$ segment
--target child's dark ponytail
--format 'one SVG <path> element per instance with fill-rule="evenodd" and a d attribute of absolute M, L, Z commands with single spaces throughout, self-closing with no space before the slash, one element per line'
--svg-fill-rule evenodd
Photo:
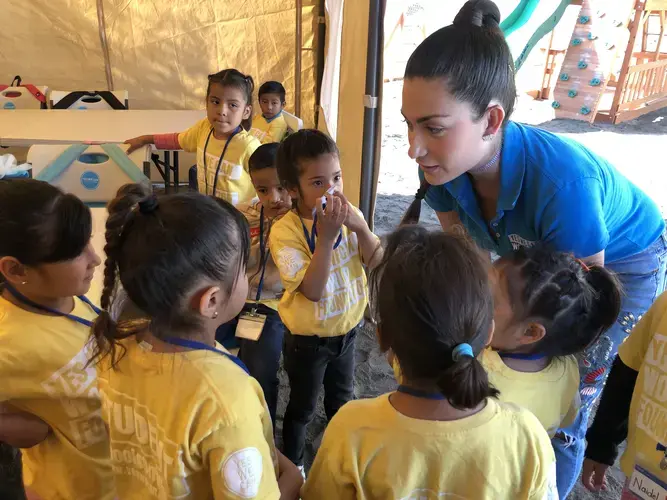
<path fill-rule="evenodd" d="M 601 266 L 593 266 L 585 270 L 585 277 L 586 281 L 590 286 L 593 292 L 593 297 L 591 303 L 591 307 L 588 316 L 588 325 L 593 331 L 597 331 L 597 335 L 588 344 L 594 344 L 603 333 L 613 326 L 621 311 L 622 291 L 620 283 L 614 274 L 606 268 Z"/>
<path fill-rule="evenodd" d="M 400 225 L 404 225 L 417 224 L 420 219 L 422 202 L 425 198 L 427 192 L 430 186 L 425 179 L 422 181 L 413 201 L 411 203 L 408 209 L 401 220 Z"/>
<path fill-rule="evenodd" d="M 389 236 L 382 262 L 371 273 L 370 283 L 373 313 L 376 317 L 381 348 L 385 351 L 391 349 L 398 360 L 404 383 L 440 391 L 454 407 L 474 408 L 486 398 L 495 396 L 499 393 L 490 385 L 486 373 L 476 357 L 487 345 L 493 322 L 493 301 L 488 279 L 488 268 L 483 258 L 472 243 L 461 237 L 450 233 L 428 231 L 416 224 L 401 227 Z"/>
<path fill-rule="evenodd" d="M 150 188 L 142 184 L 129 184 L 120 188 L 116 196 L 107 206 L 108 213 L 105 236 L 106 244 L 104 248 L 105 254 L 103 290 L 100 303 L 102 311 L 92 326 L 92 332 L 95 342 L 90 362 L 98 361 L 109 354 L 111 361 L 111 367 L 115 366 L 124 353 L 116 354 L 119 346 L 117 341 L 137 332 L 135 328 L 128 328 L 137 324 L 118 324 L 118 319 L 123 303 L 115 300 L 118 290 L 118 266 L 123 238 L 123 233 L 138 209 L 139 201 L 151 199 Z"/>

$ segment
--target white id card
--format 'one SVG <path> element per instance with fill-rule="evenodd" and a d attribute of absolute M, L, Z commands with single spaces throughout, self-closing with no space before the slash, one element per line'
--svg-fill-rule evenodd
<path fill-rule="evenodd" d="M 667 486 L 666 477 L 660 478 L 640 465 L 636 465 L 632 475 L 626 484 L 621 496 L 621 500 L 667 500 Z"/>
<path fill-rule="evenodd" d="M 242 312 L 239 317 L 235 335 L 236 337 L 250 340 L 257 341 L 261 335 L 267 317 L 265 315 L 257 313 L 254 308 L 251 312 Z"/>

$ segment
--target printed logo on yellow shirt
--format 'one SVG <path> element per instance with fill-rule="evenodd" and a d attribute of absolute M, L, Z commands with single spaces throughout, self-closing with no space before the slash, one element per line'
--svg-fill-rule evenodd
<path fill-rule="evenodd" d="M 280 249 L 276 259 L 276 264 L 282 273 L 288 277 L 293 279 L 303 269 L 307 262 L 302 257 L 299 251 L 291 247 L 285 246 Z"/>
<path fill-rule="evenodd" d="M 129 396 L 107 388 L 103 393 L 103 406 L 110 427 L 112 467 L 115 475 L 126 475 L 139 480 L 156 498 L 180 498 L 190 494 L 189 486 L 185 480 L 185 473 L 178 444 L 168 438 L 165 432 L 158 424 L 156 416 Z"/>
<path fill-rule="evenodd" d="M 644 385 L 637 414 L 637 426 L 658 443 L 667 444 L 667 336 L 656 333 L 648 346 L 644 363 Z"/>
<path fill-rule="evenodd" d="M 85 367 L 91 353 L 87 344 L 69 363 L 51 375 L 42 385 L 45 391 L 55 399 L 60 400 L 68 417 L 72 438 L 77 449 L 83 449 L 107 440 L 107 433 L 101 415 L 101 411 L 99 403 L 99 394 L 96 382 L 96 369 L 92 366 Z"/>
<path fill-rule="evenodd" d="M 254 498 L 259 492 L 262 475 L 262 456 L 259 450 L 254 447 L 249 447 L 233 453 L 226 459 L 222 466 L 222 472 L 226 487 L 234 494 L 247 499 Z"/>

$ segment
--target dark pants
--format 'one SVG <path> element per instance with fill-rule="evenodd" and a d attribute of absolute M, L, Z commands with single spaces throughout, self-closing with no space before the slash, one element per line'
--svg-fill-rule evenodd
<path fill-rule="evenodd" d="M 284 453 L 295 465 L 302 465 L 305 445 L 306 428 L 314 416 L 320 388 L 324 384 L 324 404 L 326 416 L 329 421 L 343 405 L 354 398 L 354 340 L 357 332 L 357 327 L 344 336 L 328 337 L 293 335 L 286 330 L 285 338 L 284 361 L 290 384 L 290 397 L 283 424 Z"/>
<path fill-rule="evenodd" d="M 280 357 L 283 345 L 283 339 L 285 328 L 277 312 L 272 309 L 260 304 L 256 312 L 267 316 L 261 335 L 257 341 L 239 338 L 235 338 L 239 346 L 239 357 L 246 365 L 250 373 L 259 383 L 262 388 L 275 430 L 276 415 L 279 387 L 278 373 Z M 230 344 L 229 339 L 234 338 L 238 317 L 219 327 L 216 333 L 216 340 L 222 344 Z M 249 311 L 255 304 L 246 304 L 243 311 Z"/>
<path fill-rule="evenodd" d="M 188 174 L 188 181 L 190 190 L 197 191 L 198 191 L 197 165 L 194 165 L 189 169 Z"/>

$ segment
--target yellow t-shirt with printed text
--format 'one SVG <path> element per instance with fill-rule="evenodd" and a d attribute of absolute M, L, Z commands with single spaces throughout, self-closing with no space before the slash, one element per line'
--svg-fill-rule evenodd
<path fill-rule="evenodd" d="M 255 303 L 259 283 L 262 276 L 260 259 L 261 255 L 260 242 L 261 215 L 262 205 L 259 199 L 254 199 L 249 203 L 241 204 L 236 207 L 246 218 L 249 224 L 251 245 L 249 258 L 246 273 L 249 282 L 248 293 L 248 302 Z M 266 262 L 261 293 L 259 303 L 277 311 L 279 301 L 284 291 L 278 270 L 270 252 L 268 243 L 270 232 L 274 222 L 265 217 L 263 227 L 264 232 L 265 256 Z"/>
<path fill-rule="evenodd" d="M 497 352 L 491 349 L 485 349 L 479 359 L 487 372 L 492 385 L 500 391 L 499 401 L 513 403 L 529 410 L 537 417 L 547 431 L 550 437 L 554 436 L 558 429 L 571 425 L 576 417 L 580 405 L 579 392 L 580 375 L 577 361 L 574 356 L 568 356 L 552 360 L 550 364 L 541 371 L 529 373 L 517 371 L 507 366 Z"/>
<path fill-rule="evenodd" d="M 149 345 L 132 337 L 121 341 L 127 352 L 114 369 L 110 369 L 107 357 L 98 366 L 104 420 L 110 430 L 111 460 L 119 497 L 125 500 L 142 500 L 171 498 L 190 499 L 278 499 L 277 467 L 271 419 L 259 384 L 225 355 L 207 350 L 196 350 L 173 353 L 152 352 Z"/>
<path fill-rule="evenodd" d="M 248 162 L 251 155 L 261 144 L 257 139 L 246 131 L 242 130 L 231 139 L 221 164 L 216 184 L 215 179 L 217 166 L 224 149 L 226 141 L 217 139 L 211 134 L 206 148 L 206 142 L 212 127 L 206 117 L 178 136 L 179 144 L 183 150 L 196 153 L 197 163 L 197 178 L 199 191 L 205 194 L 214 195 L 235 205 L 248 202 L 256 196 L 248 171 Z M 204 158 L 204 149 L 206 149 L 206 158 Z"/>
<path fill-rule="evenodd" d="M 47 423 L 52 431 L 42 443 L 22 451 L 23 477 L 26 487 L 44 500 L 56 499 L 105 500 L 115 498 L 109 455 L 108 435 L 101 416 L 101 404 L 97 384 L 95 367 L 85 367 L 91 353 L 88 342 L 90 329 L 72 319 L 38 314 L 19 308 L 0 296 L 0 401 L 9 403 L 15 408 L 35 415 Z M 86 304 L 75 297 L 75 306 L 71 314 L 92 321 L 98 315 Z"/>
<path fill-rule="evenodd" d="M 343 406 L 328 424 L 321 445 L 302 491 L 303 500 L 392 499 L 416 500 L 461 499 L 490 500 L 556 499 L 555 456 L 548 436 L 536 418 L 526 410 L 489 399 L 481 411 L 464 419 L 449 421 L 422 420 L 408 417 L 393 409 L 388 393 L 376 398 L 352 401 Z"/>
<path fill-rule="evenodd" d="M 663 482 L 667 482 L 667 470 L 660 469 L 659 465 L 666 452 L 657 450 L 658 444 L 667 445 L 667 293 L 663 293 L 635 327 L 625 341 L 619 348 L 619 355 L 622 362 L 629 367 L 638 372 L 630 408 L 627 445 L 620 462 L 623 471 L 629 478 L 637 461 Z"/>
<path fill-rule="evenodd" d="M 322 298 L 317 302 L 310 301 L 298 290 L 313 256 L 306 239 L 301 219 L 295 211 L 291 211 L 273 225 L 270 237 L 270 249 L 279 271 L 285 291 L 278 308 L 281 319 L 291 333 L 297 335 L 314 335 L 322 337 L 329 337 L 345 335 L 360 323 L 363 317 L 368 300 L 367 278 L 363 266 L 357 236 L 346 227 L 342 227 L 342 236 L 339 246 L 333 251 L 330 275 Z M 312 234 L 313 220 L 302 219 L 307 231 Z"/>
<path fill-rule="evenodd" d="M 261 112 L 253 118 L 250 134 L 260 140 L 262 144 L 277 142 L 281 142 L 284 138 L 288 130 L 288 126 L 283 114 L 281 113 L 268 121 Z"/>

